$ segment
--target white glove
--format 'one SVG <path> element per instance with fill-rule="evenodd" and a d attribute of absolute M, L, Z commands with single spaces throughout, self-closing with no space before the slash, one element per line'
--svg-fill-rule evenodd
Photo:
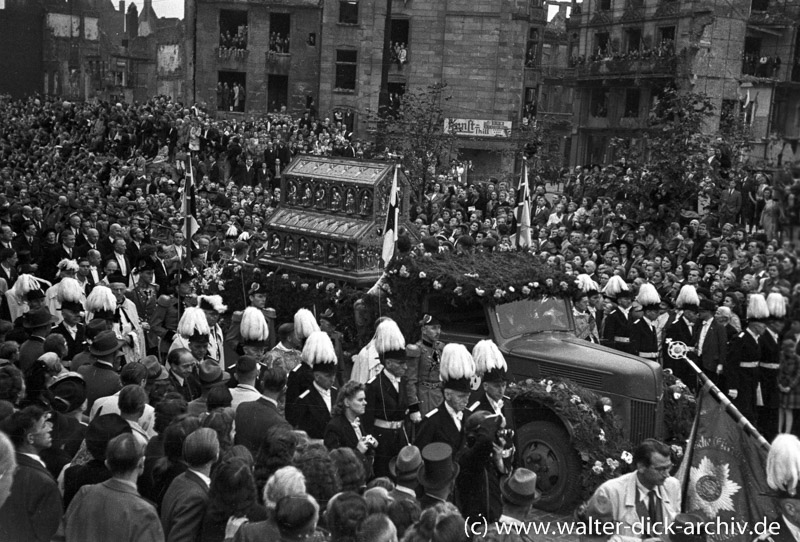
<path fill-rule="evenodd" d="M 738 390 L 733 389 L 728 391 L 728 396 L 731 398 L 729 399 L 735 400 L 738 396 Z"/>
<path fill-rule="evenodd" d="M 718 364 L 716 367 L 716 374 L 718 375 L 722 374 L 723 370 L 723 366 L 722 364 Z"/>
<path fill-rule="evenodd" d="M 414 412 L 410 414 L 410 418 L 413 423 L 420 423 L 422 419 L 422 416 L 420 412 Z"/>

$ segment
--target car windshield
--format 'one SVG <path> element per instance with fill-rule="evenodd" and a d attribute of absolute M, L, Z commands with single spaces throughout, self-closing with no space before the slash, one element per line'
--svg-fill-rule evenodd
<path fill-rule="evenodd" d="M 566 299 L 562 298 L 547 297 L 540 299 L 528 299 L 502 304 L 496 306 L 496 317 L 502 337 L 509 338 L 526 334 L 548 331 L 567 331 L 571 330 Z"/>

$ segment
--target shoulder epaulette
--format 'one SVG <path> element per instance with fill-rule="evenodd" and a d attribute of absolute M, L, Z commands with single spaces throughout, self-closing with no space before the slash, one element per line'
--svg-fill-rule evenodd
<path fill-rule="evenodd" d="M 167 307 L 171 306 L 175 303 L 176 299 L 170 296 L 164 295 L 160 295 L 157 301 L 157 304 L 162 307 Z"/>
<path fill-rule="evenodd" d="M 475 402 L 467 408 L 468 410 L 473 411 L 479 406 L 480 402 L 481 401 L 477 401 Z"/>
<path fill-rule="evenodd" d="M 309 388 L 302 393 L 299 396 L 300 399 L 305 398 L 310 392 Z"/>
<path fill-rule="evenodd" d="M 746 333 L 743 331 L 739 333 L 738 338 L 742 338 L 744 337 Z"/>
<path fill-rule="evenodd" d="M 639 323 L 642 319 L 641 318 L 637 319 L 635 322 L 634 320 L 634 325 Z"/>
<path fill-rule="evenodd" d="M 432 416 L 438 412 L 438 408 L 435 408 L 427 413 L 425 417 L 428 418 L 432 417 Z"/>
<path fill-rule="evenodd" d="M 501 397 L 505 400 L 510 400 L 510 397 L 506 395 L 504 395 Z"/>
<path fill-rule="evenodd" d="M 295 372 L 299 371 L 302 362 L 300 363 L 298 363 L 291 371 L 291 372 Z"/>
<path fill-rule="evenodd" d="M 374 376 L 366 382 L 368 383 L 366 384 L 371 384 L 376 380 L 377 376 L 378 375 Z"/>

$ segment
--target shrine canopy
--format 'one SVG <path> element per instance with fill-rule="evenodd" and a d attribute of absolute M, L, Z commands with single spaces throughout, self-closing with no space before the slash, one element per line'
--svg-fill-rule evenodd
<path fill-rule="evenodd" d="M 300 155 L 295 158 L 282 173 L 280 204 L 267 223 L 268 249 L 258 263 L 266 267 L 276 267 L 314 276 L 342 280 L 358 286 L 371 286 L 381 275 L 382 234 L 395 168 L 395 163 L 365 161 L 347 158 Z M 398 170 L 400 224 L 415 242 L 418 237 L 414 228 L 409 228 L 409 183 L 402 171 Z"/>

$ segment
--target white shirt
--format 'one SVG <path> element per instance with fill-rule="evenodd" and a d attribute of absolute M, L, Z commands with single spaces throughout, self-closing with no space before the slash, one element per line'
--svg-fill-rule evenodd
<path fill-rule="evenodd" d="M 125 263 L 125 255 L 123 254 L 119 254 L 115 252 L 115 256 L 119 266 L 119 270 L 122 275 L 127 275 L 127 269 Z"/>
<path fill-rule="evenodd" d="M 387 370 L 385 368 L 383 372 L 390 381 L 397 392 L 399 393 L 400 379 Z"/>
<path fill-rule="evenodd" d="M 45 464 L 38 454 L 36 454 L 24 453 L 20 452 L 21 454 L 26 456 L 34 460 L 40 464 L 42 465 L 42 467 L 46 468 Z"/>
<path fill-rule="evenodd" d="M 700 332 L 699 340 L 698 341 L 697 352 L 701 354 L 702 352 L 704 343 L 711 324 L 713 320 L 713 318 L 703 321 L 703 326 Z"/>
<path fill-rule="evenodd" d="M 276 408 L 278 407 L 278 403 L 275 399 L 262 395 L 261 398 L 273 404 Z"/>
<path fill-rule="evenodd" d="M 250 402 L 258 400 L 262 395 L 252 385 L 240 384 L 237 387 L 230 390 L 232 398 L 231 408 L 235 411 L 239 405 L 245 402 Z"/>
<path fill-rule="evenodd" d="M 120 391 L 113 395 L 105 397 L 99 398 L 94 402 L 89 417 L 90 421 L 99 415 L 116 414 L 120 413 L 118 405 L 119 395 Z M 145 403 L 143 415 L 139 418 L 138 423 L 150 438 L 156 435 L 154 427 L 155 423 L 155 410 L 153 406 Z"/>
<path fill-rule="evenodd" d="M 496 414 L 501 415 L 502 415 L 502 407 L 504 406 L 504 402 L 502 399 L 498 401 L 494 401 L 491 397 L 489 397 L 487 393 L 487 399 L 490 404 L 494 410 Z"/>
<path fill-rule="evenodd" d="M 448 413 L 451 417 L 456 425 L 460 432 L 462 428 L 462 424 L 463 414 L 462 412 L 456 412 L 446 401 L 444 404 L 446 409 Z"/>
<path fill-rule="evenodd" d="M 323 399 L 328 409 L 329 414 L 332 410 L 331 397 L 331 393 L 329 389 L 327 390 L 318 385 L 315 381 L 313 385 L 317 391 Z"/>
<path fill-rule="evenodd" d="M 189 471 L 193 473 L 197 476 L 206 484 L 206 488 L 209 488 L 210 486 L 211 481 L 209 477 L 204 474 L 193 469 L 188 469 Z"/>

